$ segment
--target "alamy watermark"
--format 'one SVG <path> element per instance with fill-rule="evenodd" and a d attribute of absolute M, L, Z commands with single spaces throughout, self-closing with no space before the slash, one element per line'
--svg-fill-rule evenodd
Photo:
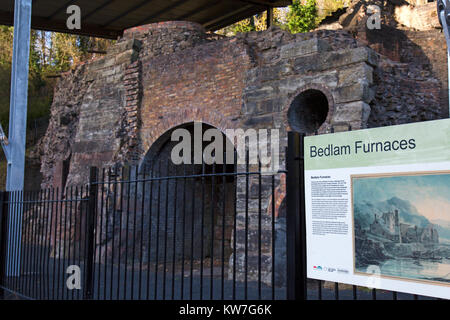
<path fill-rule="evenodd" d="M 77 265 L 70 265 L 66 270 L 66 272 L 69 276 L 66 281 L 66 285 L 69 290 L 80 290 L 81 288 L 81 268 Z"/>
<path fill-rule="evenodd" d="M 172 133 L 171 140 L 178 143 L 173 147 L 171 154 L 171 160 L 175 165 L 188 164 L 205 164 L 209 165 L 216 164 L 233 164 L 244 165 L 247 163 L 251 165 L 261 165 L 261 172 L 277 172 L 280 167 L 280 135 L 278 129 L 228 129 L 223 132 L 215 128 L 211 128 L 203 131 L 202 123 L 194 123 L 194 131 L 192 137 L 192 132 L 184 128 L 175 129 Z M 204 143 L 208 143 L 205 147 Z"/>
<path fill-rule="evenodd" d="M 367 8 L 367 13 L 370 15 L 367 20 L 366 25 L 369 30 L 372 30 L 377 29 L 377 30 L 381 29 L 381 10 L 379 6 L 375 5 L 369 5 Z"/>
<path fill-rule="evenodd" d="M 69 30 L 80 30 L 81 28 L 81 8 L 76 5 L 72 5 L 67 8 L 66 12 L 69 16 L 66 21 L 66 25 Z"/>
<path fill-rule="evenodd" d="M 366 273 L 369 274 L 368 279 L 367 277 L 366 287 L 371 289 L 378 288 L 380 287 L 381 275 L 381 270 L 379 266 L 375 265 L 369 265 L 366 270 Z"/>

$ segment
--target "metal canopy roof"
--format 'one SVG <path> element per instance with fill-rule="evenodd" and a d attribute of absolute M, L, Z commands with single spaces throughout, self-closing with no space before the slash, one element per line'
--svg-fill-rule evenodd
<path fill-rule="evenodd" d="M 216 30 L 273 7 L 287 6 L 293 2 L 289 0 L 125 0 L 33 0 L 32 19 L 32 29 L 70 33 L 114 39 L 121 35 L 126 28 L 157 22 L 173 20 L 182 20 L 200 23 L 208 30 Z M 78 5 L 81 9 L 81 30 L 69 30 L 66 26 L 67 15 L 66 10 L 69 5 Z M 14 0 L 0 0 L 0 24 L 9 25 L 14 25 Z"/>

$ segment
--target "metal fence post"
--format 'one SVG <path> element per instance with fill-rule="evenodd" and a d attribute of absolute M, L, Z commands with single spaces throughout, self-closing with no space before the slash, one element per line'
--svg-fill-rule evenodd
<path fill-rule="evenodd" d="M 288 300 L 306 300 L 306 240 L 305 217 L 304 175 L 304 165 L 303 142 L 304 136 L 293 132 L 288 132 L 288 139 L 287 162 L 287 186 L 286 190 L 287 196 L 287 296 Z"/>
<path fill-rule="evenodd" d="M 89 197 L 87 216 L 87 249 L 85 283 L 84 287 L 85 289 L 84 299 L 88 300 L 92 299 L 93 295 L 93 283 L 94 261 L 94 254 L 95 232 L 95 224 L 97 212 L 98 176 L 98 169 L 95 167 L 91 167 L 90 170 Z"/>
<path fill-rule="evenodd" d="M 4 286 L 4 280 L 6 264 L 7 240 L 8 238 L 7 234 L 8 230 L 7 225 L 8 227 L 8 192 L 0 192 L 0 300 L 4 299 L 4 291 L 2 287 Z"/>

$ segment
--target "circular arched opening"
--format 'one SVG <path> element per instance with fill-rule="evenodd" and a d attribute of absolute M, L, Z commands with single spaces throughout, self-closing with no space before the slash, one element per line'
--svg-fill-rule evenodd
<path fill-rule="evenodd" d="M 312 133 L 318 130 L 326 120 L 329 112 L 329 103 L 326 95 L 322 91 L 315 89 L 309 89 L 302 92 L 296 96 L 290 105 L 287 116 L 289 124 L 292 130 L 302 133 Z"/>

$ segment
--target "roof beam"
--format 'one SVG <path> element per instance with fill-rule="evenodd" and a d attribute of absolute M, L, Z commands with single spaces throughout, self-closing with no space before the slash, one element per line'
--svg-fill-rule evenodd
<path fill-rule="evenodd" d="M 214 1 L 206 5 L 199 6 L 185 14 L 181 16 L 176 17 L 176 20 L 183 20 L 195 14 L 197 14 L 215 6 L 216 6 L 223 2 L 225 0 L 216 0 L 218 1 Z"/>
<path fill-rule="evenodd" d="M 70 0 L 56 10 L 50 15 L 46 18 L 49 19 L 51 19 L 55 17 L 56 15 L 65 10 L 69 6 L 73 3 L 77 1 L 78 0 Z M 34 4 L 35 6 L 35 3 Z"/>
<path fill-rule="evenodd" d="M 126 11 L 118 16 L 116 17 L 115 17 L 104 24 L 101 26 L 104 27 L 108 26 L 126 16 L 131 13 L 152 2 L 152 0 L 144 0 Z"/>
<path fill-rule="evenodd" d="M 231 25 L 235 23 L 244 19 L 263 12 L 268 9 L 266 8 L 261 8 L 254 6 L 252 8 L 239 14 L 238 12 L 234 15 L 220 20 L 212 24 L 210 24 L 206 27 L 205 28 L 210 31 L 215 31 L 227 26 Z"/>
<path fill-rule="evenodd" d="M 261 6 L 275 7 L 277 5 L 273 2 L 266 1 L 254 0 L 232 0 L 234 1 L 252 4 L 256 5 Z"/>
<path fill-rule="evenodd" d="M 140 21 L 136 24 L 137 26 L 145 24 L 152 19 L 161 15 L 162 14 L 166 13 L 166 12 L 183 4 L 184 3 L 186 3 L 186 0 L 179 0 L 177 1 L 163 9 L 162 9 L 151 15 Z"/>
<path fill-rule="evenodd" d="M 105 2 L 90 12 L 85 15 L 82 15 L 82 19 L 86 19 L 88 18 L 99 11 L 103 9 L 112 3 L 116 1 L 117 0 L 106 0 Z"/>
<path fill-rule="evenodd" d="M 253 7 L 253 5 L 246 5 L 225 15 L 220 16 L 216 18 L 203 23 L 202 24 L 205 28 L 209 29 L 210 26 L 215 24 L 216 23 L 227 19 L 249 9 Z"/>

